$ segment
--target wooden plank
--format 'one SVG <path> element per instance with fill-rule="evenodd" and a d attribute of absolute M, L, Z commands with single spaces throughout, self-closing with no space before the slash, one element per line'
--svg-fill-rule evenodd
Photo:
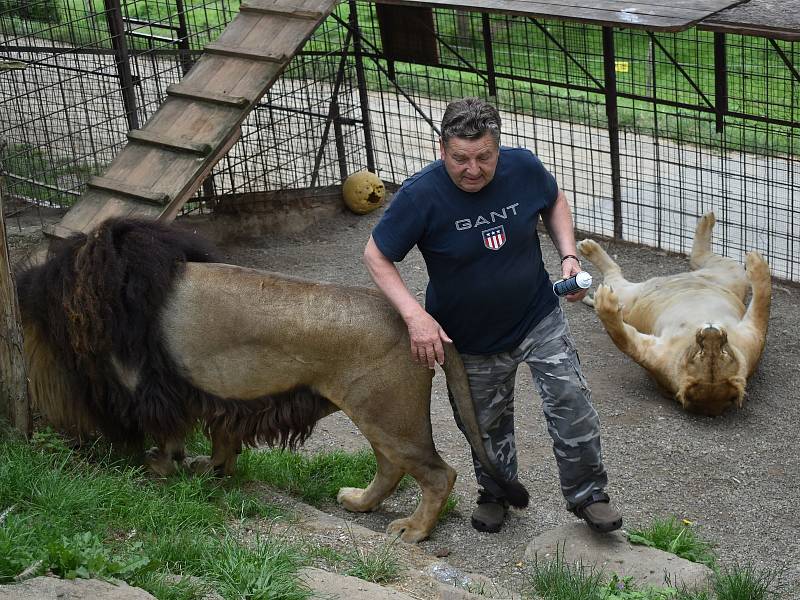
<path fill-rule="evenodd" d="M 21 320 L 14 279 L 10 261 L 3 214 L 2 185 L 0 185 L 0 349 L 0 413 L 0 417 L 5 417 L 17 431 L 28 437 L 32 431 L 32 424 L 30 404 L 27 387 L 27 378 L 24 359 Z"/>
<path fill-rule="evenodd" d="M 139 130 L 130 130 L 127 135 L 128 139 L 133 141 L 151 145 L 175 151 L 185 152 L 201 156 L 208 156 L 213 150 L 212 145 L 207 143 L 198 143 L 184 137 L 172 137 L 150 130 Z"/>
<path fill-rule="evenodd" d="M 168 194 L 161 192 L 156 192 L 150 189 L 145 188 L 132 185 L 126 182 L 96 176 L 89 179 L 88 186 L 95 189 L 107 191 L 157 205 L 164 205 L 169 202 L 170 198 Z"/>
<path fill-rule="evenodd" d="M 255 12 L 263 14 L 279 16 L 291 18 L 316 20 L 322 17 L 323 13 L 294 6 L 272 4 L 268 4 L 263 0 L 247 0 L 241 3 L 240 8 L 240 12 Z"/>
<path fill-rule="evenodd" d="M 659 3 L 652 0 L 641 2 L 624 2 L 624 0 L 567 0 L 563 2 L 554 0 L 377 0 L 381 3 L 414 6 L 427 6 L 437 8 L 462 9 L 484 12 L 495 12 L 541 18 L 551 18 L 610 26 L 638 28 L 666 31 L 677 31 L 686 29 L 711 14 L 746 0 L 698 0 L 694 3 L 687 0 L 676 0 L 680 6 L 676 6 L 672 3 Z"/>
<path fill-rule="evenodd" d="M 47 224 L 42 226 L 42 231 L 46 237 L 57 239 L 66 239 L 81 232 L 68 228 L 61 223 L 55 223 L 51 224 Z"/>
<path fill-rule="evenodd" d="M 284 53 L 276 54 L 270 54 L 259 48 L 236 47 L 224 45 L 219 43 L 213 43 L 205 46 L 205 51 L 214 54 L 265 62 L 280 63 L 287 61 L 288 57 Z"/>
<path fill-rule="evenodd" d="M 169 85 L 167 89 L 167 94 L 173 97 L 237 108 L 245 108 L 251 103 L 247 98 L 240 96 L 232 96 L 227 94 L 198 89 L 192 89 L 181 83 Z"/>

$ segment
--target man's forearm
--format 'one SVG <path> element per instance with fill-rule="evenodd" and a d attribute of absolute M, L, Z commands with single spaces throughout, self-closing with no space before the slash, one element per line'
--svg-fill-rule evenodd
<path fill-rule="evenodd" d="M 560 258 L 569 255 L 577 255 L 577 250 L 574 233 L 574 226 L 569 205 L 563 191 L 559 190 L 555 204 L 547 211 L 542 213 L 543 222 L 554 245 L 559 253 Z"/>
<path fill-rule="evenodd" d="M 401 316 L 406 322 L 415 315 L 424 310 L 408 289 L 401 277 L 395 264 L 386 258 L 377 247 L 371 236 L 364 253 L 364 261 L 371 278 L 376 285 L 383 293 Z"/>

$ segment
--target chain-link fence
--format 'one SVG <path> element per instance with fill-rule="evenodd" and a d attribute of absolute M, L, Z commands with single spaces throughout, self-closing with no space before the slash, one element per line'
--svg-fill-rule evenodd
<path fill-rule="evenodd" d="M 527 146 L 541 157 L 570 197 L 578 229 L 680 252 L 687 252 L 696 217 L 712 209 L 718 216 L 717 250 L 736 258 L 753 249 L 765 253 L 777 277 L 800 281 L 796 143 L 799 137 L 797 43 L 693 28 L 679 33 L 657 33 L 485 12 L 393 6 L 367 2 L 343 2 L 315 33 L 242 125 L 242 137 L 207 179 L 190 209 L 219 206 L 231 195 L 257 202 L 261 192 L 336 185 L 352 172 L 368 167 L 388 182 L 397 184 L 438 155 L 438 125 L 447 100 L 473 94 L 496 101 L 503 117 L 504 144 Z M 232 0 L 104 0 L 0 0 L 0 155 L 11 212 L 46 206 L 69 207 L 92 174 L 100 174 L 125 142 L 127 130 L 142 126 L 163 100 L 167 86 L 180 80 L 207 43 L 215 39 L 239 8 Z"/>

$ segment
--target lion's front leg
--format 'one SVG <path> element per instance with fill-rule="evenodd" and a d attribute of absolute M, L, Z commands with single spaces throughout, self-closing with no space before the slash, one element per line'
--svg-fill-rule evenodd
<path fill-rule="evenodd" d="M 234 473 L 237 458 L 242 449 L 241 437 L 232 432 L 230 432 L 221 425 L 217 425 L 212 428 L 211 432 L 212 452 L 211 456 L 197 456 L 186 459 L 185 464 L 187 469 L 196 474 L 212 474 L 220 476 L 229 476 Z"/>
<path fill-rule="evenodd" d="M 595 295 L 595 309 L 597 314 L 615 345 L 624 353 L 643 366 L 649 368 L 653 363 L 653 358 L 650 354 L 656 340 L 653 336 L 643 334 L 622 320 L 622 307 L 615 292 L 608 285 L 600 285 Z"/>
<path fill-rule="evenodd" d="M 577 244 L 578 251 L 596 267 L 599 269 L 605 278 L 616 275 L 621 276 L 621 269 L 618 265 L 597 242 L 591 239 L 584 239 Z"/>
<path fill-rule="evenodd" d="M 163 440 L 159 441 L 158 445 L 153 447 L 146 451 L 145 456 L 145 463 L 149 469 L 157 475 L 163 477 L 167 477 L 175 474 L 178 470 L 185 457 L 185 450 L 183 438 L 175 438 L 177 439 Z"/>

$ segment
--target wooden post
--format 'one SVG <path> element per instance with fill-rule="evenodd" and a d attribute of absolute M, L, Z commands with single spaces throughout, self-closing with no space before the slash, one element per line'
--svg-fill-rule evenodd
<path fill-rule="evenodd" d="M 4 418 L 26 437 L 30 437 L 32 424 L 23 352 L 23 343 L 19 310 L 13 276 L 10 264 L 3 211 L 2 190 L 2 182 L 0 178 L 0 417 Z"/>

